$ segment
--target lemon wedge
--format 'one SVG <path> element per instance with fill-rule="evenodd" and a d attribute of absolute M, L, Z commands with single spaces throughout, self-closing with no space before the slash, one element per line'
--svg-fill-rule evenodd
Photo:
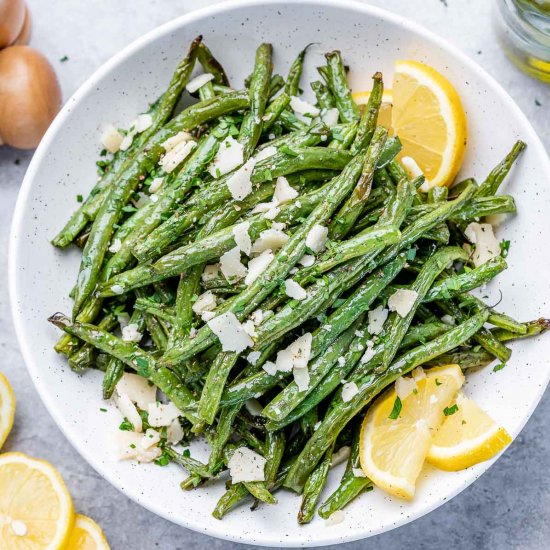
<path fill-rule="evenodd" d="M 467 135 L 465 115 L 459 95 L 449 81 L 432 67 L 416 61 L 396 61 L 392 93 L 393 100 L 392 117 L 392 128 L 394 133 L 398 135 L 403 145 L 402 157 L 412 157 L 427 179 L 423 191 L 436 186 L 450 185 L 459 171 L 465 151 Z"/>
<path fill-rule="evenodd" d="M 466 119 L 460 98 L 456 90 L 445 77 L 428 65 L 412 60 L 396 61 L 392 89 L 385 89 L 377 123 L 384 126 L 400 138 L 403 148 L 399 157 L 412 178 L 422 172 L 427 180 L 421 190 L 426 191 L 435 186 L 450 186 L 459 171 L 464 155 L 467 138 Z M 354 101 L 360 106 L 366 104 L 370 94 L 369 90 L 353 93 Z"/>
<path fill-rule="evenodd" d="M 47 462 L 29 457 L 21 453 L 0 453 L 0 538 L 2 548 L 8 548 L 14 550 L 55 550 L 65 547 L 74 524 L 74 511 L 71 497 L 62 478 L 55 468 Z"/>
<path fill-rule="evenodd" d="M 377 486 L 394 496 L 406 499 L 412 499 L 415 492 L 415 485 L 432 442 L 433 435 L 443 422 L 445 416 L 444 411 L 455 398 L 457 392 L 463 384 L 464 376 L 459 366 L 454 365 L 433 368 L 413 378 L 406 377 L 397 381 L 396 386 L 390 389 L 377 399 L 369 409 L 361 427 L 360 442 L 360 460 L 363 471 Z M 404 393 L 402 387 L 409 388 Z"/>
<path fill-rule="evenodd" d="M 13 425 L 15 410 L 15 396 L 10 384 L 6 377 L 0 372 L 0 449 L 1 449 L 10 432 Z"/>
<path fill-rule="evenodd" d="M 90 518 L 86 516 L 78 514 L 75 519 L 75 523 L 65 550 L 110 550 L 109 545 L 101 528 Z"/>
<path fill-rule="evenodd" d="M 456 412 L 447 417 L 434 437 L 427 456 L 428 462 L 440 469 L 452 471 L 461 470 L 490 459 L 505 448 L 512 440 L 509 434 L 503 428 L 498 426 L 474 401 L 460 394 L 456 401 Z"/>

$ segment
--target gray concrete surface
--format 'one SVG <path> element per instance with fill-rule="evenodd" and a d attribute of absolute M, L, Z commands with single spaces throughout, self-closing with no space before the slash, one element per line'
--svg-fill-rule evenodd
<path fill-rule="evenodd" d="M 147 550 L 209 547 L 216 550 L 229 550 L 240 545 L 209 538 L 181 528 L 157 517 L 133 503 L 103 480 L 80 458 L 54 424 L 34 390 L 20 355 L 10 319 L 6 271 L 9 224 L 19 187 L 32 153 L 4 148 L 0 148 L 0 367 L 13 383 L 18 401 L 15 427 L 4 450 L 18 450 L 49 460 L 58 467 L 68 484 L 78 510 L 96 519 L 103 527 L 113 549 Z M 380 548 L 507 550 L 511 549 L 538 550 L 550 547 L 550 478 L 547 467 L 550 450 L 550 395 L 548 391 L 527 426 L 501 460 L 473 486 L 439 509 L 407 526 L 365 541 L 345 545 L 346 550 Z M 48 56 L 57 70 L 66 99 L 100 65 L 123 46 L 150 29 L 180 14 L 213 3 L 197 0 L 88 0 L 28 0 L 35 24 L 32 43 Z M 377 0 L 370 3 L 401 13 L 443 35 L 482 65 L 505 87 L 532 121 L 546 146 L 550 149 L 550 87 L 529 79 L 509 64 L 497 45 L 490 23 L 491 0 Z M 68 61 L 58 61 L 67 54 Z"/>

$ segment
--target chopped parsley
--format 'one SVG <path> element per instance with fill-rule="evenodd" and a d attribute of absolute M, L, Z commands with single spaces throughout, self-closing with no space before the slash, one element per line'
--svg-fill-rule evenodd
<path fill-rule="evenodd" d="M 82 194 L 78 194 L 76 198 L 77 198 L 77 202 L 82 203 L 83 201 L 83 196 Z"/>
<path fill-rule="evenodd" d="M 456 403 L 450 407 L 445 407 L 444 411 L 443 411 L 445 416 L 450 416 L 456 413 L 459 409 L 458 405 Z"/>
<path fill-rule="evenodd" d="M 134 431 L 135 428 L 133 424 L 125 417 L 119 427 L 119 430 L 124 431 Z"/>
<path fill-rule="evenodd" d="M 493 372 L 497 372 L 503 369 L 506 365 L 506 363 L 499 363 L 493 368 Z"/>
<path fill-rule="evenodd" d="M 397 419 L 402 409 L 402 403 L 398 395 L 396 398 L 394 402 L 393 408 L 388 418 L 393 419 Z"/>

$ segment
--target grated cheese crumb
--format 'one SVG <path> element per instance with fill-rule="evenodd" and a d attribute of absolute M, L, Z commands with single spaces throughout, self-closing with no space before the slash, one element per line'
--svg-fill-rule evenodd
<path fill-rule="evenodd" d="M 342 398 L 343 402 L 349 402 L 358 392 L 359 391 L 357 386 L 355 382 L 348 382 L 343 385 L 342 390 Z"/>
<path fill-rule="evenodd" d="M 233 312 L 226 312 L 208 321 L 208 325 L 218 338 L 222 346 L 222 351 L 231 351 L 239 353 L 252 346 L 253 342 Z"/>
<path fill-rule="evenodd" d="M 112 124 L 108 124 L 105 128 L 101 136 L 100 141 L 102 145 L 108 152 L 113 154 L 117 152 L 119 149 L 124 137 Z"/>
<path fill-rule="evenodd" d="M 386 309 L 382 306 L 378 306 L 378 307 L 368 312 L 368 325 L 367 329 L 370 335 L 376 335 L 380 333 L 387 318 L 389 313 L 388 309 Z"/>
<path fill-rule="evenodd" d="M 388 298 L 388 307 L 390 311 L 396 311 L 401 318 L 405 317 L 411 310 L 415 302 L 418 297 L 418 293 L 416 291 L 408 289 L 398 289 Z"/>
<path fill-rule="evenodd" d="M 142 338 L 143 334 L 138 330 L 138 325 L 134 323 L 131 323 L 126 326 L 122 328 L 122 340 L 129 342 L 139 342 Z"/>

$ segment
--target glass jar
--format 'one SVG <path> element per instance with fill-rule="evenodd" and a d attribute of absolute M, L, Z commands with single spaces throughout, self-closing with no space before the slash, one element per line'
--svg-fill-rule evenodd
<path fill-rule="evenodd" d="M 494 12 L 494 16 L 498 38 L 505 52 L 511 61 L 522 70 L 528 74 L 543 81 L 550 83 L 550 0 L 496 0 Z"/>

